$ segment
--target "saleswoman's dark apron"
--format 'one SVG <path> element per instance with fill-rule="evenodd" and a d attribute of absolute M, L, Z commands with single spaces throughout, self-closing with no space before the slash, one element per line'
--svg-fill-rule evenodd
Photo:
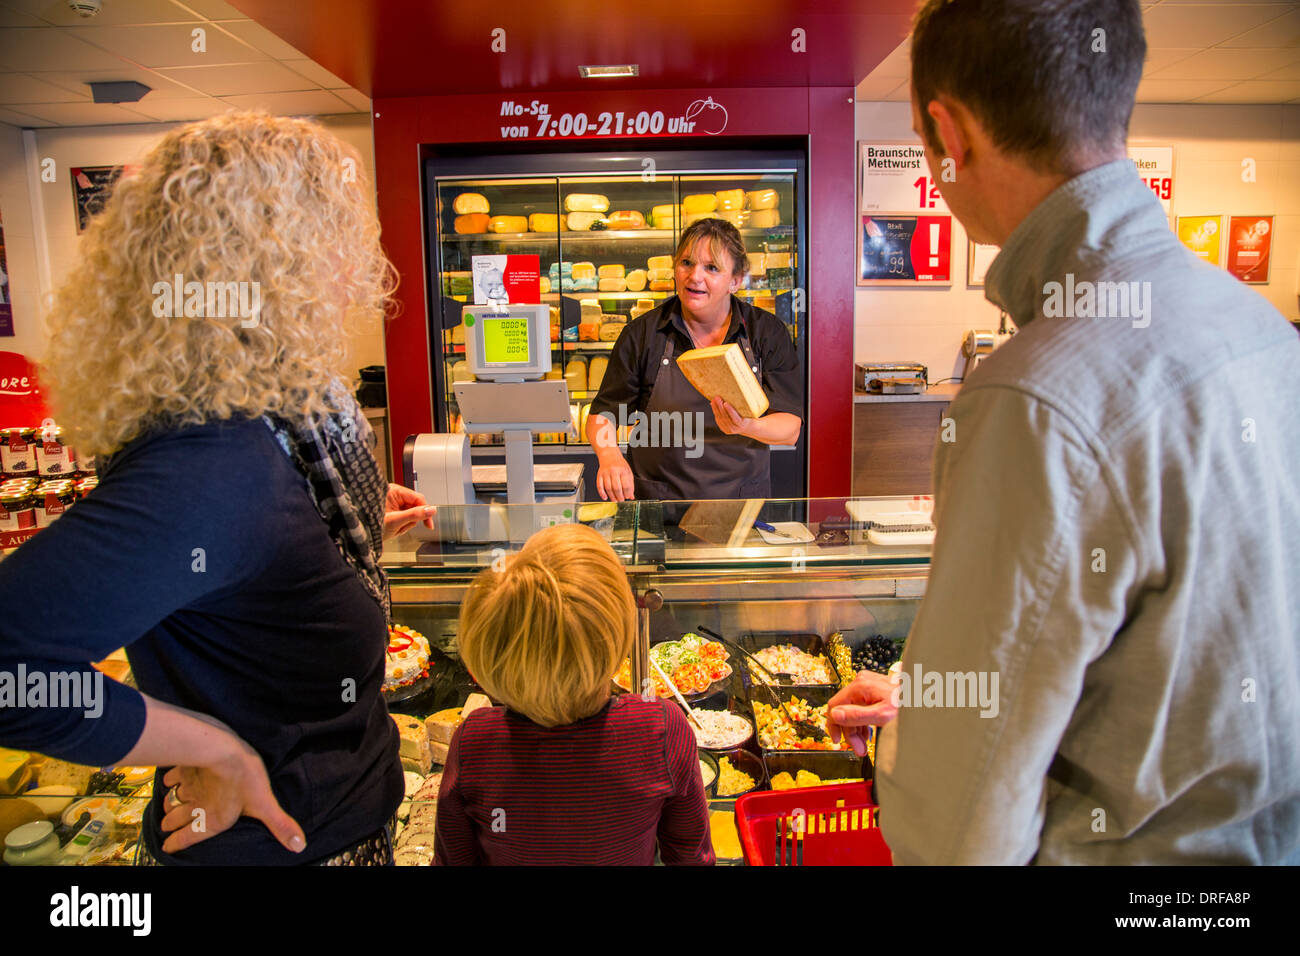
<path fill-rule="evenodd" d="M 635 497 L 641 500 L 696 500 L 770 497 L 770 449 L 766 444 L 738 435 L 726 435 L 718 427 L 709 401 L 687 381 L 676 362 L 675 337 L 669 333 L 653 388 L 644 411 L 650 416 L 644 435 L 684 435 L 685 422 L 667 427 L 654 413 L 689 415 L 694 448 L 680 447 L 633 447 L 629 440 L 628 460 L 635 479 Z M 751 347 L 747 331 L 737 339 L 755 375 L 762 381 L 761 365 Z M 698 423 L 704 424 L 703 441 L 700 445 Z M 698 458 L 690 455 L 702 449 Z M 732 321 L 743 321 L 737 314 Z"/>

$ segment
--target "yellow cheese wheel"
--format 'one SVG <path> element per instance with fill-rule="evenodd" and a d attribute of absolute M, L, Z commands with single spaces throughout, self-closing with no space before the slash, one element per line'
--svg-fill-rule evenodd
<path fill-rule="evenodd" d="M 558 232 L 560 219 L 558 215 L 552 214 L 535 213 L 528 216 L 528 227 L 529 231 L 538 232 Z"/>
<path fill-rule="evenodd" d="M 659 269 L 672 271 L 673 265 L 673 257 L 668 255 L 663 255 L 659 256 L 652 256 L 647 259 L 647 267 L 652 270 Z"/>
<path fill-rule="evenodd" d="M 586 362 L 579 358 L 574 358 L 565 366 L 564 378 L 571 392 L 587 392 L 588 378 L 588 372 Z M 578 406 L 572 406 L 575 410 Z"/>
<path fill-rule="evenodd" d="M 780 224 L 780 213 L 778 209 L 773 208 L 771 209 L 758 210 L 750 213 L 749 225 L 754 228 L 772 228 Z"/>
<path fill-rule="evenodd" d="M 489 211 L 489 203 L 485 196 L 478 193 L 468 192 L 458 195 L 453 202 L 453 211 L 457 216 L 477 213 L 486 215 Z"/>
<path fill-rule="evenodd" d="M 626 274 L 626 270 L 625 266 L 618 264 L 611 264 L 607 265 L 601 265 L 598 269 L 598 276 L 601 278 L 623 278 Z"/>
<path fill-rule="evenodd" d="M 673 280 L 665 280 L 651 281 L 649 284 L 650 291 L 655 291 L 670 292 L 675 290 L 675 284 Z"/>
<path fill-rule="evenodd" d="M 743 189 L 720 190 L 715 194 L 717 201 L 716 209 L 722 211 L 734 211 L 743 210 L 745 203 L 745 193 Z"/>
<path fill-rule="evenodd" d="M 590 230 L 593 224 L 603 219 L 603 215 L 598 212 L 591 212 L 580 211 L 567 213 L 566 220 L 568 230 L 584 232 Z"/>
<path fill-rule="evenodd" d="M 522 233 L 528 231 L 528 218 L 524 216 L 505 215 L 493 217 L 489 220 L 488 231 L 495 233 Z"/>
<path fill-rule="evenodd" d="M 651 209 L 650 220 L 652 227 L 660 229 L 672 229 L 675 223 L 675 218 L 680 217 L 680 208 L 675 204 L 656 205 Z"/>
<path fill-rule="evenodd" d="M 608 366 L 608 357 L 598 354 L 591 359 L 588 370 L 588 386 L 591 391 L 598 391 Z M 584 426 L 587 409 L 584 407 Z"/>
<path fill-rule="evenodd" d="M 553 363 L 551 370 L 545 374 L 545 380 L 564 380 L 564 375 L 563 371 L 558 363 Z"/>
<path fill-rule="evenodd" d="M 712 193 L 686 195 L 683 199 L 682 204 L 683 214 L 688 216 L 697 213 L 711 213 L 717 208 L 717 196 Z"/>
<path fill-rule="evenodd" d="M 451 331 L 451 340 L 454 345 L 464 345 L 466 332 L 463 323 L 454 327 Z"/>
<path fill-rule="evenodd" d="M 637 210 L 620 210 L 608 213 L 608 228 L 616 230 L 621 229 L 644 229 L 646 225 L 645 217 Z"/>
<path fill-rule="evenodd" d="M 625 278 L 619 277 L 611 277 L 598 279 L 598 290 L 604 292 L 623 292 L 627 290 L 627 282 Z"/>
<path fill-rule="evenodd" d="M 625 324 L 622 322 L 605 322 L 600 326 L 599 337 L 599 341 L 616 341 L 620 335 Z"/>
<path fill-rule="evenodd" d="M 628 291 L 637 292 L 643 291 L 646 287 L 648 280 L 648 275 L 646 270 L 636 269 L 628 272 L 625 280 Z"/>
<path fill-rule="evenodd" d="M 539 280 L 539 290 L 541 294 L 548 294 L 551 290 L 551 284 L 548 276 L 541 276 Z"/>
<path fill-rule="evenodd" d="M 652 283 L 658 281 L 671 281 L 673 278 L 673 270 L 669 268 L 652 268 L 647 271 L 648 280 Z"/>
<path fill-rule="evenodd" d="M 470 213 L 472 214 L 458 215 L 454 221 L 453 226 L 455 234 L 471 234 L 487 232 L 490 217 L 485 213 Z"/>
<path fill-rule="evenodd" d="M 776 209 L 779 203 L 779 196 L 775 189 L 767 188 L 750 191 L 746 194 L 748 201 L 748 208 L 755 211 L 759 210 Z"/>
<path fill-rule="evenodd" d="M 583 279 L 592 279 L 597 277 L 597 270 L 595 265 L 590 262 L 579 262 L 572 265 L 572 278 L 576 280 Z"/>

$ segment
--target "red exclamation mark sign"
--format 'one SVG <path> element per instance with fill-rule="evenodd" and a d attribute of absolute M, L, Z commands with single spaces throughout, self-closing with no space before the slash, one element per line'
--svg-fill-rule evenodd
<path fill-rule="evenodd" d="M 939 268 L 939 255 L 938 257 L 941 227 L 939 223 L 934 223 L 929 226 L 930 244 L 930 249 L 931 253 L 929 261 L 930 268 Z"/>

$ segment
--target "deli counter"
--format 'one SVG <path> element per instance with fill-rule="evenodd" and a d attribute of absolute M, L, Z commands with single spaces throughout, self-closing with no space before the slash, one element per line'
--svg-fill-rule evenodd
<path fill-rule="evenodd" d="M 455 728 L 471 708 L 489 703 L 458 659 L 456 633 L 460 603 L 477 574 L 500 560 L 537 526 L 567 519 L 589 525 L 606 538 L 625 566 L 638 607 L 639 629 L 633 654 L 615 679 L 616 693 L 644 687 L 673 700 L 651 669 L 651 654 L 713 644 L 712 673 L 680 688 L 693 708 L 721 712 L 736 725 L 732 739 L 700 739 L 700 759 L 710 805 L 715 851 L 721 864 L 741 861 L 732 808 L 740 793 L 870 778 L 871 763 L 821 738 L 802 736 L 786 718 L 824 724 L 826 701 L 864 666 L 883 671 L 898 658 L 925 588 L 932 534 L 928 497 L 591 503 L 566 516 L 528 506 L 469 506 L 496 509 L 492 526 L 503 531 L 501 541 L 458 543 L 436 529 L 474 523 L 440 507 L 433 532 L 420 526 L 387 543 L 383 558 L 393 599 L 389 662 L 411 660 L 413 639 L 428 639 L 413 671 L 389 675 L 384 695 L 401 733 L 407 793 L 394 829 L 398 865 L 426 865 L 432 861 L 440 764 Z M 0 837 L 33 831 L 32 845 L 6 846 L 7 863 L 53 865 L 132 864 L 144 810 L 152 791 L 152 767 L 91 768 L 8 750 L 0 753 Z M 778 686 L 768 669 L 797 674 L 792 686 Z M 131 681 L 122 660 L 108 662 L 110 675 Z"/>

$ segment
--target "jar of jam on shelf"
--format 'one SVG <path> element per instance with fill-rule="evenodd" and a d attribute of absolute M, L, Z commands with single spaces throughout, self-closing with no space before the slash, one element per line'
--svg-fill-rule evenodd
<path fill-rule="evenodd" d="M 69 476 L 77 470 L 77 463 L 74 450 L 63 442 L 63 429 L 56 425 L 40 429 L 35 442 L 35 458 L 39 476 Z"/>
<path fill-rule="evenodd" d="M 46 528 L 67 510 L 76 500 L 75 490 L 72 482 L 67 480 L 53 482 L 45 482 L 35 489 L 35 521 L 38 528 Z"/>
<path fill-rule="evenodd" d="M 36 501 L 30 489 L 0 489 L 0 532 L 26 531 L 36 527 L 35 507 Z M 0 538 L 0 553 L 9 554 L 16 550 L 18 545 L 7 542 Z"/>
<path fill-rule="evenodd" d="M 28 427 L 12 427 L 0 430 L 0 467 L 8 476 L 37 475 L 34 444 L 35 429 Z"/>
<path fill-rule="evenodd" d="M 91 491 L 97 486 L 98 480 L 97 476 L 91 475 L 78 480 L 75 484 L 74 489 L 78 499 L 84 498 Z"/>

